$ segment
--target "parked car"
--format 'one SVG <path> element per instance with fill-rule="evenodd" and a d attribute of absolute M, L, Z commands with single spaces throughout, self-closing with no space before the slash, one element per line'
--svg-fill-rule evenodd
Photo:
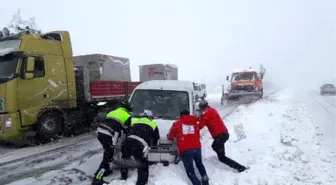
<path fill-rule="evenodd" d="M 334 85 L 332 84 L 325 84 L 321 86 L 320 89 L 320 94 L 323 95 L 327 94 L 336 95 L 336 89 Z"/>

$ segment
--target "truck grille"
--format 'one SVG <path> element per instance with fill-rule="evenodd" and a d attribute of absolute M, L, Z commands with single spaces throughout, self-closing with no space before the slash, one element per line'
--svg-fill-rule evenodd
<path fill-rule="evenodd" d="M 239 91 L 253 91 L 254 90 L 254 86 L 252 85 L 232 85 L 232 90 Z"/>

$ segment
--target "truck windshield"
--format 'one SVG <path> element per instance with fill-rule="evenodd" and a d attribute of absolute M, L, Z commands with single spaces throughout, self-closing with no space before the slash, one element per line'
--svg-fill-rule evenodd
<path fill-rule="evenodd" d="M 130 102 L 133 107 L 133 117 L 139 117 L 141 113 L 145 110 L 151 110 L 155 118 L 164 119 L 170 119 L 174 120 L 180 118 L 180 112 L 185 109 L 190 109 L 189 102 L 189 97 L 188 92 L 184 91 L 159 90 L 136 90 Z"/>
<path fill-rule="evenodd" d="M 324 87 L 322 88 L 328 88 L 326 89 L 335 88 L 334 85 L 330 84 L 326 84 L 322 86 Z"/>
<path fill-rule="evenodd" d="M 16 57 L 12 54 L 6 54 L 8 55 L 0 56 L 0 83 L 3 83 L 8 81 L 13 78 L 16 70 L 17 64 L 17 57 Z"/>
<path fill-rule="evenodd" d="M 14 40 L 6 40 L 0 41 L 0 53 L 1 51 L 1 50 L 5 49 L 12 48 L 16 49 L 20 47 L 21 43 L 21 40 L 20 39 L 16 39 Z"/>
<path fill-rule="evenodd" d="M 248 81 L 255 80 L 255 76 L 254 73 L 234 73 L 232 76 L 232 81 Z"/>

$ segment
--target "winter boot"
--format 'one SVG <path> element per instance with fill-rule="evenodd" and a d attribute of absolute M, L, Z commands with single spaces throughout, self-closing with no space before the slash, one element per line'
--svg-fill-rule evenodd
<path fill-rule="evenodd" d="M 207 176 L 203 176 L 201 180 L 201 184 L 204 185 L 209 185 L 209 180 Z"/>
<path fill-rule="evenodd" d="M 245 171 L 246 169 L 247 171 L 247 167 L 243 166 L 240 167 L 236 170 L 240 173 Z"/>
<path fill-rule="evenodd" d="M 110 184 L 102 179 L 98 179 L 94 178 L 91 185 L 99 185 Z"/>

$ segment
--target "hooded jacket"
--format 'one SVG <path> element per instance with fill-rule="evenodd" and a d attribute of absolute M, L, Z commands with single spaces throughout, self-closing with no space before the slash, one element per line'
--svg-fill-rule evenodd
<path fill-rule="evenodd" d="M 214 138 L 220 134 L 227 133 L 228 131 L 221 117 L 215 109 L 209 106 L 203 111 L 203 112 L 201 116 L 200 117 L 200 128 L 201 130 L 204 126 L 208 126 L 207 127 L 213 138 Z"/>
<path fill-rule="evenodd" d="M 198 118 L 194 116 L 188 115 L 182 115 L 179 120 L 175 121 L 170 129 L 169 134 L 168 132 L 167 139 L 173 141 L 175 138 L 177 143 L 179 153 L 181 153 L 187 150 L 192 149 L 199 149 L 201 148 L 200 135 L 200 130 L 198 124 Z"/>

